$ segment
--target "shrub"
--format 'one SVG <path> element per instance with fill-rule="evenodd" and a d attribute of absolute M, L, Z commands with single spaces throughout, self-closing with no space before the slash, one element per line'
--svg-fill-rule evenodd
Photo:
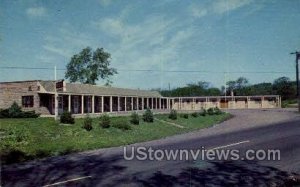
<path fill-rule="evenodd" d="M 143 115 L 143 121 L 152 123 L 154 120 L 153 114 L 151 110 L 149 108 L 147 109 L 146 110 Z"/>
<path fill-rule="evenodd" d="M 170 118 L 168 119 L 176 120 L 177 118 L 177 114 L 176 110 L 174 110 L 172 109 L 168 117 Z"/>
<path fill-rule="evenodd" d="M 223 112 L 217 107 L 215 107 L 214 110 L 214 114 L 219 115 L 221 115 Z"/>
<path fill-rule="evenodd" d="M 22 111 L 20 106 L 18 106 L 18 105 L 15 101 L 10 107 L 8 110 L 8 113 L 9 117 L 13 118 L 17 118 L 21 116 L 22 115 Z"/>
<path fill-rule="evenodd" d="M 100 117 L 100 123 L 99 123 L 102 128 L 109 128 L 110 126 L 110 121 L 111 123 L 110 118 L 107 114 L 104 114 L 104 115 Z"/>
<path fill-rule="evenodd" d="M 9 107 L 11 108 L 5 109 L 0 109 L 0 118 L 36 118 L 40 116 L 41 115 L 34 112 L 36 111 L 22 111 L 20 106 L 15 102 Z"/>
<path fill-rule="evenodd" d="M 127 130 L 131 130 L 131 126 L 129 125 L 127 121 L 123 120 L 116 120 L 118 121 L 114 121 L 112 125 L 112 127 L 120 129 L 124 131 Z"/>
<path fill-rule="evenodd" d="M 84 120 L 82 128 L 83 128 L 88 131 L 92 130 L 93 129 L 92 124 L 93 121 L 92 118 L 91 119 L 89 115 L 87 115 Z"/>
<path fill-rule="evenodd" d="M 187 114 L 182 114 L 181 117 L 187 119 L 189 118 L 189 115 Z"/>
<path fill-rule="evenodd" d="M 40 116 L 40 114 L 38 114 L 34 111 L 26 111 L 21 113 L 21 118 L 36 118 Z"/>
<path fill-rule="evenodd" d="M 1 109 L 0 112 L 0 118 L 9 118 L 9 114 L 8 109 Z"/>
<path fill-rule="evenodd" d="M 198 117 L 198 113 L 196 112 L 194 112 L 190 115 L 193 117 Z"/>
<path fill-rule="evenodd" d="M 139 125 L 139 115 L 135 112 L 134 111 L 131 115 L 130 123 L 134 124 L 135 125 Z"/>
<path fill-rule="evenodd" d="M 214 108 L 209 108 L 207 111 L 208 115 L 214 115 Z"/>
<path fill-rule="evenodd" d="M 207 110 L 206 109 L 202 109 L 202 111 L 200 113 L 201 116 L 206 116 L 207 112 Z"/>
<path fill-rule="evenodd" d="M 64 111 L 60 116 L 60 123 L 69 124 L 74 124 L 75 122 L 75 121 L 70 112 L 66 111 Z"/>

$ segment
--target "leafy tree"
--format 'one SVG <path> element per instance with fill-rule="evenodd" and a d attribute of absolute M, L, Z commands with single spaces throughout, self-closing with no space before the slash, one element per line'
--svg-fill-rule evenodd
<path fill-rule="evenodd" d="M 276 94 L 281 95 L 283 100 L 288 99 L 294 98 L 295 96 L 296 91 L 294 91 L 294 88 L 292 83 L 288 77 L 281 77 L 277 79 L 276 79 L 273 84 L 273 89 Z"/>
<path fill-rule="evenodd" d="M 248 80 L 248 79 L 244 77 L 240 77 L 235 81 L 236 83 L 236 88 L 239 89 L 243 88 L 247 86 L 248 86 L 249 81 Z"/>
<path fill-rule="evenodd" d="M 70 82 L 76 82 L 78 81 L 82 83 L 92 84 L 96 84 L 96 82 L 99 78 L 106 80 L 106 84 L 109 85 L 112 83 L 110 79 L 110 77 L 117 73 L 116 69 L 108 67 L 110 66 L 110 59 L 111 55 L 107 52 L 105 52 L 103 48 L 98 48 L 94 51 L 89 47 L 85 47 L 79 54 L 75 54 L 67 65 L 67 70 L 64 77 L 70 80 Z"/>
<path fill-rule="evenodd" d="M 221 94 L 221 90 L 217 88 L 208 88 L 206 91 L 206 95 L 211 96 L 220 96 Z"/>

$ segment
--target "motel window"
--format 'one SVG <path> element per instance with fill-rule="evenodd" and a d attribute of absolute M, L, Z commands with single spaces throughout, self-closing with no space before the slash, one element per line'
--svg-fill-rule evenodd
<path fill-rule="evenodd" d="M 34 99 L 33 96 L 22 96 L 22 106 L 26 108 L 29 107 L 33 107 L 34 103 Z"/>

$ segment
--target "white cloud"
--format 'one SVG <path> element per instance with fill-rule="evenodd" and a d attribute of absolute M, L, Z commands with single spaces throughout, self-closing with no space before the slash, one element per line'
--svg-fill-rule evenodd
<path fill-rule="evenodd" d="M 43 48 L 47 51 L 54 53 L 58 55 L 60 55 L 64 57 L 69 58 L 71 57 L 71 54 L 69 50 L 68 49 L 64 49 L 59 47 L 56 47 L 50 44 L 45 44 L 47 45 L 43 45 Z M 44 58 L 46 58 L 45 56 Z"/>
<path fill-rule="evenodd" d="M 92 25 L 98 29 L 103 33 L 116 39 L 116 41 L 111 45 L 110 49 L 112 53 L 112 65 L 118 69 L 153 69 L 157 70 L 164 69 L 164 65 L 168 65 L 178 63 L 178 60 L 181 56 L 182 49 L 197 32 L 191 27 L 186 27 L 185 22 L 179 22 L 174 18 L 169 18 L 159 15 L 150 15 L 141 21 L 134 24 L 129 24 L 124 21 L 120 17 L 112 18 L 111 17 L 102 19 L 96 22 L 92 22 Z M 145 76 L 145 72 L 132 72 L 130 76 L 127 72 L 120 71 L 120 74 L 114 78 L 117 82 L 119 86 L 129 86 L 138 85 L 142 86 L 145 85 L 145 79 L 133 79 L 133 77 L 141 77 Z M 157 87 L 159 80 L 163 80 L 161 73 L 155 73 L 146 79 L 147 84 L 153 84 L 154 81 Z M 177 67 L 173 66 L 168 68 L 172 69 Z"/>
<path fill-rule="evenodd" d="M 245 6 L 251 3 L 253 1 L 251 0 L 219 0 L 214 2 L 212 6 L 213 11 L 218 14 L 222 14 L 226 12 L 232 11 Z"/>
<path fill-rule="evenodd" d="M 193 17 L 200 18 L 207 15 L 208 12 L 206 8 L 201 7 L 193 5 L 191 5 L 189 9 L 189 10 L 191 13 Z"/>
<path fill-rule="evenodd" d="M 78 32 L 74 29 L 73 30 L 71 25 L 67 24 L 60 27 L 56 33 L 52 33 L 44 37 L 45 43 L 42 47 L 46 53 L 42 54 L 44 59 L 48 59 L 53 57 L 62 57 L 66 59 L 69 59 L 76 53 L 80 50 L 88 46 L 94 47 L 95 45 L 95 39 L 84 33 Z"/>
<path fill-rule="evenodd" d="M 212 1 L 212 3 L 204 5 L 191 4 L 191 5 L 188 9 L 188 10 L 192 16 L 196 18 L 200 18 L 208 15 L 217 14 L 224 14 L 224 13 L 236 10 L 252 3 L 254 1 L 252 0 L 214 0 L 216 1 Z"/>
<path fill-rule="evenodd" d="M 47 10 L 43 7 L 30 7 L 32 8 L 28 8 L 26 11 L 26 14 L 31 17 L 38 17 L 45 16 L 47 14 Z"/>
<path fill-rule="evenodd" d="M 104 31 L 107 32 L 111 34 L 117 35 L 121 35 L 123 30 L 123 26 L 121 21 L 117 19 L 109 18 L 103 18 L 105 19 L 101 19 L 101 21 L 97 22 L 92 22 L 92 25 L 97 27 L 102 30 L 106 30 Z"/>
<path fill-rule="evenodd" d="M 107 6 L 111 4 L 112 2 L 112 0 L 99 0 L 100 4 L 103 6 Z"/>

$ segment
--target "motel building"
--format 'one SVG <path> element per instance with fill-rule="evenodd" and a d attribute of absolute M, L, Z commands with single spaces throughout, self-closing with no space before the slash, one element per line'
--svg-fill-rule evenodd
<path fill-rule="evenodd" d="M 281 105 L 281 98 L 277 95 L 253 96 L 217 96 L 203 97 L 199 96 L 195 97 L 163 97 L 159 92 L 135 89 L 129 89 L 94 85 L 74 83 L 67 83 L 63 80 L 57 81 L 32 80 L 29 81 L 0 82 L 0 109 L 9 108 L 13 102 L 17 102 L 21 106 L 23 110 L 34 110 L 42 116 L 54 116 L 55 112 L 55 99 L 57 99 L 58 115 L 64 111 L 69 111 L 75 116 L 81 116 L 89 113 L 93 115 L 106 113 L 111 114 L 125 114 L 134 111 L 142 111 L 148 108 L 156 112 L 167 112 L 171 109 L 182 111 L 198 111 L 205 108 L 217 107 L 223 109 L 236 109 L 259 108 L 279 108 Z"/>

